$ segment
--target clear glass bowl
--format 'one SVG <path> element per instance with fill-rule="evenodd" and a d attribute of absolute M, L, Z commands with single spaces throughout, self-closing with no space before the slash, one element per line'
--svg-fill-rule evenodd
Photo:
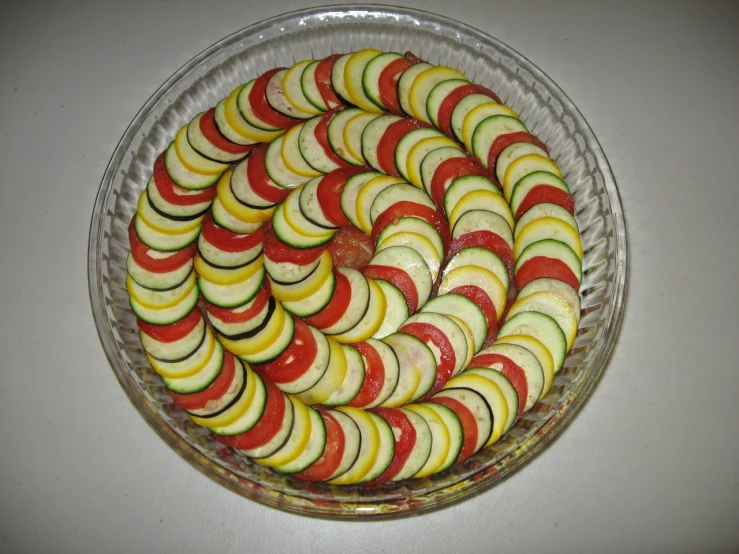
<path fill-rule="evenodd" d="M 121 385 L 145 420 L 176 452 L 209 477 L 248 498 L 289 511 L 335 517 L 362 517 L 423 511 L 453 502 L 493 485 L 518 469 L 553 440 L 588 397 L 606 364 L 621 322 L 627 278 L 627 245 L 623 215 L 616 185 L 604 154 L 588 124 L 564 92 L 538 68 L 511 48 L 471 27 L 429 13 L 385 6 L 354 5 L 308 9 L 264 21 L 231 35 L 199 54 L 169 78 L 142 108 L 123 135 L 104 174 L 93 211 L 89 239 L 88 278 L 93 313 L 104 350 Z M 150 176 L 155 158 L 172 140 L 178 128 L 228 94 L 234 87 L 273 67 L 289 66 L 299 60 L 355 50 L 366 47 L 402 52 L 410 50 L 429 62 L 457 67 L 474 82 L 491 87 L 550 148 L 574 194 L 585 251 L 582 293 L 583 315 L 575 345 L 551 391 L 501 441 L 443 473 L 427 478 L 374 487 L 342 487 L 302 482 L 258 465 L 213 439 L 204 428 L 194 425 L 172 402 L 160 378 L 152 371 L 142 350 L 124 283 L 128 249 L 127 226 L 135 210 L 137 198 Z"/>

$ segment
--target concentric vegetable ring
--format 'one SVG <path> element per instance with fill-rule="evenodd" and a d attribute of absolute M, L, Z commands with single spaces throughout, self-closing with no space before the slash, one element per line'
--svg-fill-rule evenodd
<path fill-rule="evenodd" d="M 223 442 L 260 463 L 303 479 L 342 485 L 419 478 L 444 470 L 497 441 L 548 392 L 575 341 L 579 324 L 583 250 L 570 191 L 548 149 L 496 95 L 450 67 L 435 67 L 412 56 L 369 49 L 271 70 L 241 87 L 184 126 L 158 159 L 129 228 L 128 289 L 144 349 L 179 407 Z"/>

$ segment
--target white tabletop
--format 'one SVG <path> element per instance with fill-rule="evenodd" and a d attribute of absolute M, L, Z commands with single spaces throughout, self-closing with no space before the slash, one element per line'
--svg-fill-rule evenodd
<path fill-rule="evenodd" d="M 589 121 L 609 158 L 622 195 L 631 247 L 630 291 L 622 330 L 607 371 L 583 410 L 548 450 L 499 486 L 461 504 L 423 516 L 372 523 L 335 522 L 290 515 L 244 499 L 203 476 L 166 446 L 135 411 L 106 363 L 92 320 L 86 281 L 87 234 L 93 201 L 105 166 L 125 127 L 152 92 L 183 63 L 220 38 L 259 20 L 310 4 L 294 0 L 246 1 L 5 1 L 0 19 L 0 279 L 3 309 L 0 318 L 0 552 L 511 552 L 736 551 L 739 541 L 739 369 L 736 356 L 739 334 L 739 216 L 739 111 L 736 94 L 739 89 L 739 12 L 733 4 L 650 2 L 531 2 L 415 0 L 409 4 L 467 22 L 506 42 L 536 63 L 564 89 Z"/>

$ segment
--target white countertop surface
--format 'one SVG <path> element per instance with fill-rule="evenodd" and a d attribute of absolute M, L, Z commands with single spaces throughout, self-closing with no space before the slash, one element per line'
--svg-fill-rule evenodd
<path fill-rule="evenodd" d="M 582 411 L 549 449 L 501 485 L 461 504 L 423 516 L 380 522 L 335 522 L 290 515 L 241 498 L 200 474 L 161 441 L 133 408 L 107 364 L 94 327 L 87 294 L 86 265 L 88 227 L 97 188 L 114 146 L 141 105 L 168 76 L 201 50 L 234 31 L 265 18 L 310 5 L 300 1 L 22 1 L 5 0 L 0 17 L 0 279 L 3 309 L 0 318 L 0 552 L 498 552 L 737 552 L 739 539 L 739 368 L 735 355 L 739 337 L 739 180 L 736 176 L 739 159 L 739 7 L 731 2 L 472 2 L 412 1 L 409 5 L 462 20 L 500 39 L 530 58 L 560 85 L 582 111 L 603 146 L 618 181 L 629 231 L 631 264 L 628 304 L 619 340 L 603 378 Z"/>

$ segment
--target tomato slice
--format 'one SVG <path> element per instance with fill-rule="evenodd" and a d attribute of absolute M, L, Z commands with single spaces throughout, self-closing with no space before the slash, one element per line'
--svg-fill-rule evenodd
<path fill-rule="evenodd" d="M 542 256 L 536 256 L 523 263 L 516 273 L 515 282 L 517 289 L 520 290 L 529 282 L 539 278 L 546 277 L 559 280 L 569 285 L 577 292 L 579 292 L 580 284 L 576 276 L 568 266 L 562 261 L 555 258 L 550 258 Z"/>
<path fill-rule="evenodd" d="M 255 145 L 240 145 L 232 142 L 222 135 L 215 122 L 214 116 L 215 112 L 215 108 L 209 108 L 201 117 L 199 124 L 200 130 L 205 138 L 215 147 L 225 152 L 232 154 L 245 154 L 254 148 Z"/>
<path fill-rule="evenodd" d="M 399 331 L 413 336 L 427 344 L 433 344 L 439 351 L 440 362 L 437 365 L 437 372 L 435 381 L 430 391 L 420 401 L 425 401 L 432 395 L 439 391 L 451 377 L 456 363 L 456 356 L 451 343 L 446 335 L 439 329 L 433 325 L 427 323 L 417 322 L 412 322 L 401 327 Z"/>
<path fill-rule="evenodd" d="M 574 217 L 575 209 L 575 205 L 574 198 L 563 190 L 549 185 L 536 185 L 528 193 L 517 209 L 515 215 L 516 221 L 527 211 L 532 207 L 541 203 L 550 203 L 558 205 L 566 210 Z"/>
<path fill-rule="evenodd" d="M 386 226 L 398 219 L 405 217 L 417 217 L 423 219 L 433 226 L 441 236 L 446 251 L 451 241 L 451 235 L 448 224 L 442 215 L 435 210 L 425 205 L 410 201 L 401 201 L 393 205 L 378 216 L 373 224 L 371 235 L 372 245 L 376 244 L 378 236 Z"/>
<path fill-rule="evenodd" d="M 316 67 L 314 74 L 317 88 L 323 100 L 329 108 L 333 108 L 337 106 L 343 105 L 343 103 L 335 93 L 331 81 L 331 77 L 332 69 L 336 61 L 343 54 L 332 54 L 321 60 Z"/>
<path fill-rule="evenodd" d="M 252 189 L 258 196 L 267 201 L 277 204 L 283 202 L 290 193 L 289 189 L 282 188 L 272 183 L 270 178 L 266 171 L 265 164 L 265 157 L 268 144 L 263 142 L 251 152 L 247 166 L 247 176 Z"/>
<path fill-rule="evenodd" d="M 353 166 L 341 158 L 335 153 L 328 140 L 328 125 L 333 116 L 337 113 L 338 109 L 336 108 L 322 115 L 314 130 L 314 136 L 328 158 L 340 167 L 353 167 Z"/>
<path fill-rule="evenodd" d="M 456 293 L 464 296 L 480 307 L 486 317 L 488 328 L 487 336 L 483 346 L 486 347 L 492 343 L 497 335 L 498 329 L 498 324 L 497 311 L 493 302 L 485 291 L 479 287 L 474 285 L 463 285 L 453 289 L 449 293 Z"/>
<path fill-rule="evenodd" d="M 199 392 L 188 394 L 182 394 L 168 391 L 175 403 L 180 409 L 186 410 L 204 409 L 209 402 L 216 401 L 225 395 L 229 389 L 234 379 L 238 365 L 238 369 L 243 370 L 241 365 L 236 363 L 234 356 L 230 353 L 224 350 L 224 355 L 223 364 L 219 373 L 215 380 L 204 390 Z"/>
<path fill-rule="evenodd" d="M 258 422 L 247 432 L 232 436 L 225 436 L 214 434 L 216 439 L 233 448 L 246 450 L 256 448 L 265 444 L 279 431 L 283 420 L 286 407 L 287 398 L 272 381 L 264 380 L 267 397 L 264 413 Z"/>
<path fill-rule="evenodd" d="M 488 155 L 488 168 L 495 168 L 495 165 L 497 158 L 504 149 L 510 145 L 519 142 L 524 142 L 534 144 L 544 150 L 548 155 L 549 151 L 547 147 L 539 138 L 532 134 L 527 132 L 514 132 L 500 135 L 496 138 L 491 146 Z"/>
<path fill-rule="evenodd" d="M 395 267 L 379 265 L 369 265 L 361 271 L 366 277 L 385 280 L 397 287 L 405 297 L 409 312 L 412 315 L 418 308 L 418 294 L 415 284 L 407 272 Z"/>
<path fill-rule="evenodd" d="M 256 79 L 249 95 L 249 103 L 255 115 L 266 124 L 283 129 L 287 129 L 299 123 L 299 120 L 286 116 L 275 110 L 269 104 L 266 98 L 266 91 L 268 83 L 274 74 L 286 68 L 279 67 L 269 70 Z"/>
<path fill-rule="evenodd" d="M 293 248 L 279 240 L 272 229 L 271 225 L 265 225 L 264 236 L 264 253 L 267 258 L 274 262 L 279 263 L 290 262 L 299 265 L 307 265 L 316 261 L 327 248 L 326 246 L 304 249 L 297 249 Z"/>
<path fill-rule="evenodd" d="M 144 269 L 154 273 L 167 273 L 178 269 L 190 261 L 194 256 L 197 250 L 197 243 L 195 242 L 165 258 L 154 258 L 149 255 L 149 247 L 144 244 L 137 235 L 135 228 L 135 218 L 132 218 L 128 229 L 128 233 L 131 249 L 131 253 L 136 263 Z"/>
<path fill-rule="evenodd" d="M 430 401 L 444 406 L 452 410 L 457 416 L 462 426 L 463 436 L 463 443 L 456 462 L 461 462 L 465 460 L 475 453 L 475 449 L 478 439 L 478 429 L 476 420 L 474 414 L 461 402 L 453 398 L 447 397 L 432 398 Z"/>
<path fill-rule="evenodd" d="M 500 98 L 488 88 L 475 84 L 466 84 L 455 89 L 445 97 L 440 106 L 437 119 L 439 130 L 448 136 L 454 138 L 454 133 L 451 126 L 451 122 L 453 110 L 462 99 L 472 94 L 482 94 L 488 96 L 497 103 L 501 103 Z"/>
<path fill-rule="evenodd" d="M 226 323 L 242 323 L 250 320 L 262 311 L 267 304 L 271 295 L 269 281 L 265 280 L 264 284 L 253 300 L 251 305 L 248 309 L 241 312 L 237 312 L 232 309 L 223 308 L 207 303 L 206 308 L 208 312 L 218 319 Z"/>
<path fill-rule="evenodd" d="M 294 474 L 297 478 L 309 481 L 320 481 L 328 479 L 337 469 L 341 463 L 345 447 L 345 438 L 343 430 L 341 426 L 336 420 L 333 415 L 327 412 L 321 412 L 321 416 L 324 422 L 326 430 L 326 445 L 323 453 L 321 457 L 304 471 Z"/>
<path fill-rule="evenodd" d="M 353 176 L 365 172 L 372 170 L 365 166 L 356 167 L 352 166 L 335 170 L 325 175 L 320 181 L 316 191 L 317 199 L 326 218 L 335 225 L 347 229 L 353 229 L 353 225 L 349 221 L 341 208 L 341 193 L 348 179 Z"/>
<path fill-rule="evenodd" d="M 262 375 L 276 383 L 289 383 L 299 378 L 309 369 L 316 357 L 318 349 L 316 340 L 308 325 L 301 318 L 293 317 L 295 328 L 293 339 L 290 345 L 278 358 L 271 362 L 254 366 Z"/>
<path fill-rule="evenodd" d="M 384 483 L 390 481 L 404 466 L 411 454 L 416 444 L 417 436 L 415 428 L 406 414 L 396 408 L 375 408 L 371 410 L 384 419 L 392 428 L 395 439 L 395 452 L 393 460 L 386 470 L 377 478 L 367 483 L 368 485 Z"/>
<path fill-rule="evenodd" d="M 506 265 L 512 280 L 513 275 L 514 261 L 512 250 L 508 243 L 499 235 L 491 231 L 485 230 L 480 230 L 464 234 L 452 240 L 449 247 L 447 260 L 450 260 L 456 253 L 465 248 L 472 247 L 482 247 L 498 255 Z"/>
<path fill-rule="evenodd" d="M 471 362 L 469 367 L 490 367 L 495 364 L 499 364 L 503 367 L 500 371 L 511 383 L 516 391 L 519 399 L 518 408 L 518 418 L 523 414 L 528 396 L 528 385 L 526 379 L 525 371 L 511 359 L 498 353 L 486 353 L 475 356 Z"/>
<path fill-rule="evenodd" d="M 211 244 L 220 250 L 227 252 L 243 252 L 259 245 L 264 239 L 264 225 L 251 234 L 237 234 L 224 228 L 217 226 L 213 220 L 210 212 L 208 212 L 203 219 L 201 229 L 204 238 Z"/>
<path fill-rule="evenodd" d="M 378 143 L 377 150 L 378 163 L 385 174 L 400 177 L 395 160 L 395 151 L 398 144 L 403 137 L 411 131 L 415 129 L 431 127 L 430 125 L 417 119 L 407 118 L 393 123 L 388 126 Z"/>
<path fill-rule="evenodd" d="M 361 342 L 351 345 L 361 354 L 365 361 L 365 378 L 361 387 L 357 395 L 349 404 L 349 406 L 363 408 L 375 400 L 382 389 L 385 378 L 385 370 L 383 361 L 376 349 L 370 344 L 366 342 Z"/>
<path fill-rule="evenodd" d="M 167 325 L 152 325 L 137 318 L 137 324 L 140 330 L 156 341 L 167 343 L 171 343 L 182 339 L 195 329 L 202 319 L 202 313 L 196 306 L 187 316 L 175 323 Z"/>
<path fill-rule="evenodd" d="M 335 324 L 345 313 L 349 305 L 351 298 L 351 287 L 349 279 L 341 272 L 334 270 L 336 284 L 333 296 L 327 306 L 317 313 L 304 319 L 308 324 L 318 329 L 325 329 Z"/>
<path fill-rule="evenodd" d="M 355 229 L 341 229 L 334 236 L 328 247 L 335 265 L 341 267 L 349 267 L 355 269 L 360 270 L 367 266 L 371 260 L 374 254 L 373 244 L 370 237 L 362 232 Z"/>
<path fill-rule="evenodd" d="M 209 187 L 196 194 L 191 194 L 191 192 L 178 186 L 171 178 L 166 170 L 165 161 L 165 152 L 162 152 L 157 158 L 154 164 L 153 173 L 155 183 L 157 190 L 164 200 L 171 204 L 183 206 L 190 206 L 212 201 L 216 194 L 216 186 Z"/>
<path fill-rule="evenodd" d="M 483 167 L 478 158 L 470 156 L 463 158 L 451 158 L 444 161 L 439 165 L 433 175 L 430 187 L 430 195 L 440 213 L 445 213 L 444 208 L 444 198 L 446 191 L 453 181 L 461 177 L 471 175 L 477 175 L 486 177 L 499 186 L 492 172 Z"/>
<path fill-rule="evenodd" d="M 380 100 L 381 102 L 389 112 L 399 116 L 404 116 L 398 97 L 397 84 L 402 73 L 414 63 L 406 58 L 400 58 L 395 60 L 385 67 L 381 73 L 378 80 Z"/>

